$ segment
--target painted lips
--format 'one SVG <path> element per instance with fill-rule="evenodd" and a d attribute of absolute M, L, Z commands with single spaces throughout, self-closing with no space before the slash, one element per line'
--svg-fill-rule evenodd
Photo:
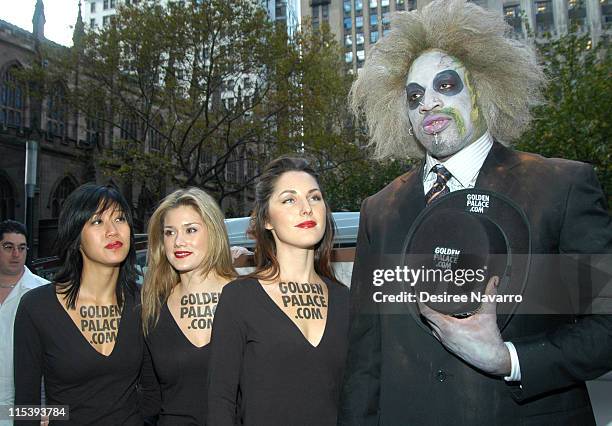
<path fill-rule="evenodd" d="M 423 128 L 425 133 L 431 134 L 439 133 L 451 124 L 451 118 L 445 115 L 435 114 L 436 115 L 427 116 L 423 121 Z"/>
<path fill-rule="evenodd" d="M 123 245 L 123 243 L 119 241 L 115 241 L 111 243 L 110 243 L 105 246 L 106 249 L 117 249 L 122 247 Z"/>
<path fill-rule="evenodd" d="M 307 229 L 315 227 L 317 223 L 314 221 L 306 221 L 296 225 L 296 227 L 304 229 Z"/>
<path fill-rule="evenodd" d="M 186 251 L 177 251 L 175 252 L 174 253 L 175 257 L 180 259 L 183 258 L 184 258 L 192 254 L 192 252 Z"/>

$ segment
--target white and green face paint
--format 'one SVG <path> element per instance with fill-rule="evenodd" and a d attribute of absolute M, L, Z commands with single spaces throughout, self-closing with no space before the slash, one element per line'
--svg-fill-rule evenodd
<path fill-rule="evenodd" d="M 486 130 L 486 126 L 476 103 L 476 96 L 472 91 L 467 78 L 467 72 L 461 63 L 449 55 L 437 50 L 432 50 L 422 54 L 413 63 L 408 74 L 406 85 L 408 114 L 415 136 L 430 154 L 437 158 L 444 158 L 450 156 L 459 151 L 482 136 Z"/>

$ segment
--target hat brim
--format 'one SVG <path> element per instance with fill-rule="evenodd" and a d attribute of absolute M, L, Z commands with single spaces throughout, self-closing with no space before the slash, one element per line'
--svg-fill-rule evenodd
<path fill-rule="evenodd" d="M 411 243 L 421 230 L 424 219 L 443 211 L 449 210 L 484 216 L 498 227 L 505 237 L 509 256 L 506 271 L 506 277 L 500 277 L 500 282 L 497 288 L 497 295 L 523 295 L 527 281 L 531 259 L 531 234 L 529 222 L 524 212 L 514 201 L 502 194 L 492 191 L 473 188 L 452 192 L 440 198 L 425 208 L 414 221 L 404 241 L 402 252 L 402 263 L 406 266 L 408 258 L 411 254 Z M 520 304 L 513 301 L 498 303 L 498 321 L 499 329 L 503 330 Z M 420 325 L 430 331 L 428 327 L 421 321 L 419 312 L 416 304 L 409 304 L 409 310 Z M 406 287 L 405 291 L 414 292 L 414 287 Z M 439 231 L 444 236 L 444 228 Z M 509 300 L 517 300 L 515 296 Z M 447 226 L 453 226 L 450 222 Z"/>

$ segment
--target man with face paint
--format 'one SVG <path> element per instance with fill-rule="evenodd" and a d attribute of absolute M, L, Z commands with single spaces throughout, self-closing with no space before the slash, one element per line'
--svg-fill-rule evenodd
<path fill-rule="evenodd" d="M 595 424 L 585 382 L 612 369 L 612 315 L 513 315 L 501 331 L 494 315 L 474 315 L 466 320 L 445 316 L 421 305 L 422 320 L 436 332 L 428 332 L 410 314 L 390 314 L 373 301 L 372 270 L 388 268 L 388 259 L 402 252 L 404 240 L 414 220 L 429 202 L 452 191 L 474 187 L 495 191 L 512 199 L 525 213 L 531 226 L 533 255 L 569 253 L 612 254 L 612 225 L 603 193 L 592 168 L 586 164 L 520 152 L 507 147 L 530 125 L 530 108 L 541 102 L 545 78 L 532 49 L 506 36 L 510 32 L 502 16 L 462 0 L 434 0 L 421 10 L 395 14 L 390 33 L 374 45 L 351 91 L 351 104 L 356 115 L 365 116 L 376 158 L 424 156 L 422 163 L 363 202 L 351 290 L 351 321 L 350 344 L 339 418 L 339 425 L 415 425 L 534 424 L 584 425 Z M 565 298 L 570 294 L 562 288 L 560 271 L 545 263 L 532 264 L 526 292 L 543 284 L 542 276 Z M 488 294 L 496 294 L 497 279 L 488 283 Z"/>

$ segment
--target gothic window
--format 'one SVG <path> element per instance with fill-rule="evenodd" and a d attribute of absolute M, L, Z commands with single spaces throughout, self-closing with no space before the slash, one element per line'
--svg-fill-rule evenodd
<path fill-rule="evenodd" d="M 227 162 L 226 167 L 226 181 L 229 182 L 233 182 L 231 183 L 237 182 L 237 178 L 238 162 L 237 156 L 235 152 L 232 152 Z"/>
<path fill-rule="evenodd" d="M 0 175 L 0 220 L 13 219 L 15 218 L 15 195 L 12 186 L 8 180 L 4 176 Z"/>
<path fill-rule="evenodd" d="M 162 135 L 160 132 L 163 127 L 163 121 L 160 119 L 154 121 L 154 126 L 149 128 L 149 150 L 155 152 L 160 152 L 161 150 Z"/>
<path fill-rule="evenodd" d="M 86 115 L 86 139 L 87 143 L 91 146 L 103 143 L 103 128 L 104 128 L 100 113 L 94 110 L 93 110 Z"/>
<path fill-rule="evenodd" d="M 50 136 L 64 137 L 66 129 L 66 115 L 65 92 L 63 87 L 59 84 L 53 89 L 47 101 L 47 131 Z"/>
<path fill-rule="evenodd" d="M 25 95 L 25 89 L 23 85 L 19 83 L 16 76 L 17 66 L 12 66 L 1 76 L 0 87 L 0 124 L 17 127 L 22 127 L 24 123 Z"/>
<path fill-rule="evenodd" d="M 51 212 L 53 219 L 58 217 L 64 202 L 68 195 L 76 189 L 76 186 L 72 180 L 66 175 L 59 183 L 56 188 L 52 196 L 51 205 L 52 212 Z"/>

